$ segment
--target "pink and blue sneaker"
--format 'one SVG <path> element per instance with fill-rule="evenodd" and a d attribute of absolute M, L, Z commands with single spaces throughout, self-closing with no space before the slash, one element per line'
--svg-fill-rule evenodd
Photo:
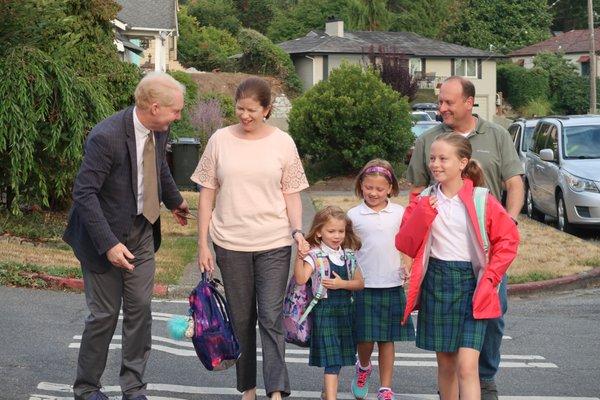
<path fill-rule="evenodd" d="M 355 367 L 355 377 L 352 379 L 351 388 L 353 394 L 356 399 L 366 399 L 368 392 L 368 381 L 370 376 L 372 372 L 372 366 L 370 362 L 366 370 L 360 367 L 360 363 L 361 362 L 357 361 Z"/>
<path fill-rule="evenodd" d="M 394 400 L 394 394 L 391 389 L 385 388 L 383 388 L 379 390 L 377 396 L 377 400 Z"/>

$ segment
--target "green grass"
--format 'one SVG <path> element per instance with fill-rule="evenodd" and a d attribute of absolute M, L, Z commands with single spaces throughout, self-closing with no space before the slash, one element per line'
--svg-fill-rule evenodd
<path fill-rule="evenodd" d="M 547 280 L 557 278 L 561 276 L 559 274 L 547 271 L 533 271 L 517 276 L 513 276 L 509 275 L 509 284 L 517 284 L 531 282 Z"/>
<path fill-rule="evenodd" d="M 36 265 L 5 262 L 0 262 L 0 284 L 8 286 L 30 287 L 35 288 L 44 288 L 48 286 L 44 280 L 25 276 L 21 273 L 32 272 L 30 273 L 40 272 L 44 269 Z"/>
<path fill-rule="evenodd" d="M 162 239 L 161 247 L 156 254 L 156 259 L 157 267 L 155 281 L 165 284 L 177 284 L 184 270 L 187 265 L 196 259 L 197 253 L 197 240 L 195 236 L 163 236 Z"/>
<path fill-rule="evenodd" d="M 434 92 L 434 89 L 418 89 L 415 98 L 411 103 L 436 103 L 437 105 L 438 99 Z"/>
<path fill-rule="evenodd" d="M 16 216 L 4 210 L 0 212 L 0 235 L 7 234 L 31 240 L 51 240 L 53 239 L 60 240 L 66 227 L 66 213 L 46 212 L 35 211 L 25 213 L 19 216 Z"/>
<path fill-rule="evenodd" d="M 594 257 L 596 258 L 591 258 L 580 261 L 579 260 L 579 264 L 592 267 L 600 267 L 600 258 Z"/>

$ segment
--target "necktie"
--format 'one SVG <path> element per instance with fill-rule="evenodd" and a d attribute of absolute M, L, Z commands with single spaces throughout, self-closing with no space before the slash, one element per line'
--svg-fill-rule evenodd
<path fill-rule="evenodd" d="M 154 143 L 153 138 L 153 132 L 151 131 L 148 135 L 144 146 L 142 158 L 143 160 L 143 214 L 152 225 L 158 219 L 160 211 L 159 205 L 157 181 L 156 160 Z"/>

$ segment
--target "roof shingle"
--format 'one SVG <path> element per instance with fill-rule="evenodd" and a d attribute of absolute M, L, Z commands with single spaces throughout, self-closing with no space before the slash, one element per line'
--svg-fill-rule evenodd
<path fill-rule="evenodd" d="M 362 54 L 368 53 L 371 46 L 383 45 L 389 51 L 405 54 L 409 56 L 424 57 L 491 57 L 496 58 L 501 56 L 482 50 L 422 37 L 410 32 L 370 32 L 364 31 L 344 32 L 344 37 L 330 36 L 322 31 L 311 31 L 306 36 L 280 43 L 280 47 L 289 54 L 310 53 L 329 53 Z"/>
<path fill-rule="evenodd" d="M 514 51 L 508 54 L 509 57 L 525 56 L 535 55 L 541 52 L 550 52 L 554 53 L 561 52 L 566 54 L 573 53 L 585 53 L 590 51 L 589 30 L 571 30 L 541 42 Z M 596 49 L 600 49 L 600 28 L 596 28 L 594 32 Z"/>
<path fill-rule="evenodd" d="M 141 28 L 161 30 L 177 30 L 176 13 L 176 0 L 115 0 L 122 6 L 122 10 L 118 13 L 117 18 L 122 21 L 128 24 L 129 28 Z"/>

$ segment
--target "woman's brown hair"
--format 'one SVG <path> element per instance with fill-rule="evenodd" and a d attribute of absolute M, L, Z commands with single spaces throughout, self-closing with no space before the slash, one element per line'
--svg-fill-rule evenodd
<path fill-rule="evenodd" d="M 341 221 L 345 221 L 345 226 L 346 228 L 344 240 L 341 246 L 344 249 L 358 250 L 361 246 L 361 241 L 354 231 L 352 222 L 341 208 L 334 206 L 327 206 L 316 213 L 306 239 L 309 244 L 313 247 L 319 246 L 322 240 L 317 236 L 330 219 L 336 219 Z"/>
<path fill-rule="evenodd" d="M 470 141 L 462 135 L 452 132 L 445 133 L 437 137 L 434 141 L 444 141 L 454 148 L 459 159 L 467 158 L 468 162 L 466 166 L 462 171 L 461 176 L 472 180 L 474 186 L 478 186 L 485 187 L 485 179 L 483 171 L 480 165 L 476 160 L 472 159 L 472 147 Z"/>
<path fill-rule="evenodd" d="M 363 198 L 362 187 L 362 182 L 366 176 L 383 176 L 388 182 L 391 185 L 392 189 L 388 197 L 397 196 L 399 193 L 399 185 L 392 166 L 388 161 L 381 159 L 373 159 L 364 166 L 359 173 L 355 181 L 355 193 L 359 198 Z"/>
<path fill-rule="evenodd" d="M 271 89 L 269 83 L 265 80 L 255 76 L 253 76 L 246 79 L 240 83 L 236 90 L 235 97 L 235 102 L 241 99 L 251 98 L 259 102 L 260 105 L 264 108 L 268 108 L 269 110 L 265 118 L 269 118 L 272 110 L 271 97 Z"/>

